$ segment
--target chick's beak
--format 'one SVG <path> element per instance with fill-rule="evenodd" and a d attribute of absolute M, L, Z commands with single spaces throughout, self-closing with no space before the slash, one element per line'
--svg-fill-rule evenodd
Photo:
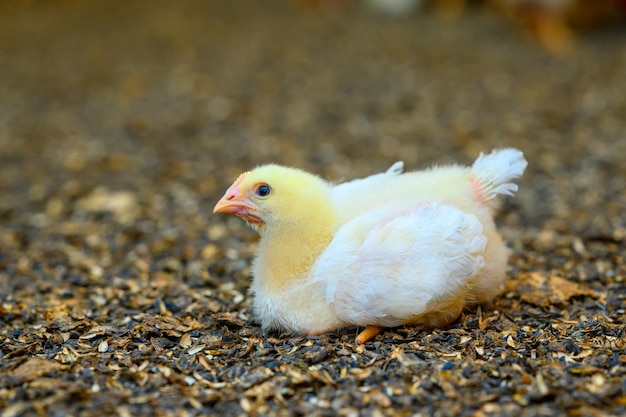
<path fill-rule="evenodd" d="M 248 202 L 240 196 L 238 195 L 237 190 L 232 190 L 232 186 L 225 194 L 217 203 L 214 208 L 213 213 L 229 213 L 238 215 L 242 216 L 254 210 L 254 207 Z"/>
<path fill-rule="evenodd" d="M 226 213 L 235 214 L 251 224 L 259 224 L 263 223 L 261 219 L 254 214 L 256 211 L 256 207 L 244 197 L 240 191 L 237 183 L 228 189 L 223 197 L 216 204 L 213 211 L 215 213 Z"/>

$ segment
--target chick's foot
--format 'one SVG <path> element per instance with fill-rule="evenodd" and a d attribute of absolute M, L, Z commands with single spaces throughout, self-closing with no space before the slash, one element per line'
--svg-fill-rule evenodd
<path fill-rule="evenodd" d="M 375 326 L 368 326 L 361 332 L 357 336 L 355 340 L 356 344 L 363 344 L 377 335 L 383 330 L 383 327 Z"/>

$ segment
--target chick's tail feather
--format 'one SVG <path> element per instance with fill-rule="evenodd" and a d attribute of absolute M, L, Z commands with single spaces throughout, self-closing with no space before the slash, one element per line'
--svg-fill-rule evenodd
<path fill-rule="evenodd" d="M 481 153 L 472 166 L 471 170 L 473 181 L 474 193 L 477 200 L 484 203 L 494 199 L 498 195 L 513 195 L 518 189 L 518 185 L 512 182 L 522 175 L 527 165 L 527 162 L 522 152 L 516 149 L 509 148 L 495 150 L 488 154 Z"/>

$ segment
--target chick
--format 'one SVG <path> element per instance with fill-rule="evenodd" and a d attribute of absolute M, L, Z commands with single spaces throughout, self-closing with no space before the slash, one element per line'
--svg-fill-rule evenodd
<path fill-rule="evenodd" d="M 275 165 L 265 165 L 240 175 L 215 206 L 214 213 L 235 213 L 260 233 L 259 247 L 252 268 L 253 309 L 263 328 L 293 331 L 304 334 L 319 334 L 348 326 L 366 326 L 355 341 L 362 344 L 387 327 L 421 324 L 430 327 L 442 327 L 456 320 L 465 306 L 491 301 L 499 291 L 505 275 L 507 249 L 495 227 L 493 216 L 498 194 L 513 195 L 519 187 L 511 181 L 522 175 L 527 163 L 520 151 L 513 149 L 500 149 L 479 157 L 471 167 L 453 166 L 435 167 L 422 171 L 402 173 L 402 163 L 396 163 L 387 172 L 337 185 L 301 170 Z"/>

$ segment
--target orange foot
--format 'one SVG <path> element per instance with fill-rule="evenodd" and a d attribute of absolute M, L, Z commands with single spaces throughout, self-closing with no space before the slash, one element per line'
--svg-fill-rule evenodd
<path fill-rule="evenodd" d="M 377 335 L 383 330 L 383 327 L 375 326 L 367 326 L 362 332 L 357 335 L 355 342 L 359 344 L 363 344 Z"/>

